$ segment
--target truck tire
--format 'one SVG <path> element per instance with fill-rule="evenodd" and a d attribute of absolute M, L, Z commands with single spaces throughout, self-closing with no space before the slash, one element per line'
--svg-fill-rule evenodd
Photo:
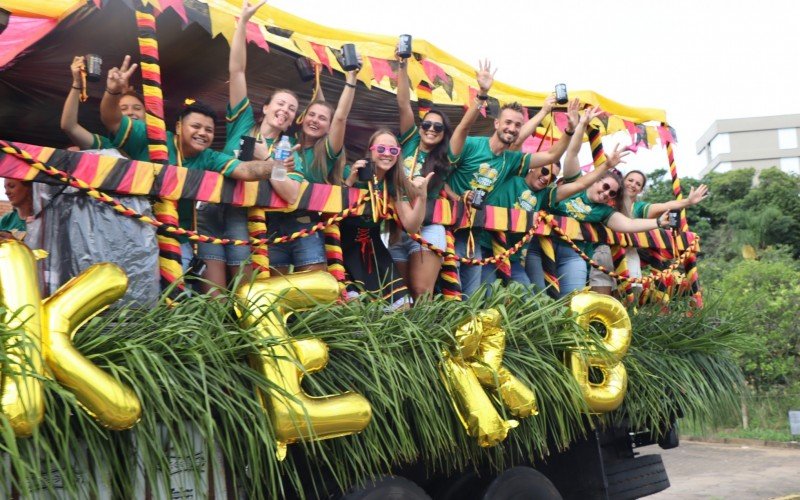
<path fill-rule="evenodd" d="M 368 480 L 364 485 L 355 487 L 348 491 L 342 498 L 342 500 L 431 500 L 429 495 L 415 483 L 402 477 L 396 476 L 384 476 Z"/>
<path fill-rule="evenodd" d="M 659 454 L 641 456 L 637 458 L 624 460 L 606 465 L 606 474 L 608 485 L 608 495 L 610 500 L 631 500 L 656 493 L 667 489 L 670 485 L 664 465 Z"/>
<path fill-rule="evenodd" d="M 657 439 L 658 444 L 661 448 L 666 450 L 675 448 L 679 446 L 679 436 L 677 423 L 672 423 L 663 435 L 659 436 L 658 441 Z"/>
<path fill-rule="evenodd" d="M 446 480 L 439 483 L 432 494 L 434 500 L 463 500 L 469 498 L 476 498 L 485 491 L 496 475 L 485 472 L 481 475 L 471 470 L 447 478 Z"/>
<path fill-rule="evenodd" d="M 504 471 L 492 482 L 484 495 L 482 500 L 525 500 L 529 499 L 546 500 L 561 500 L 562 496 L 551 481 L 541 473 L 532 468 L 523 466 L 517 466 Z"/>

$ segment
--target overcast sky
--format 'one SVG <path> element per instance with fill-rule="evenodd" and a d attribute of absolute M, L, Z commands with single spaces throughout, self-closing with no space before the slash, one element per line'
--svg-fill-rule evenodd
<path fill-rule="evenodd" d="M 398 2 L 351 0 L 270 0 L 271 5 L 332 28 L 388 35 L 406 33 L 428 41 L 474 66 L 480 58 L 488 57 L 498 69 L 496 79 L 528 90 L 545 91 L 562 81 L 574 90 L 590 89 L 627 105 L 666 109 L 668 121 L 677 131 L 676 163 L 681 176 L 697 176 L 704 163 L 695 153 L 695 142 L 715 119 L 800 113 L 800 43 L 799 38 L 800 0 L 729 1 L 713 0 L 676 0 L 661 2 L 642 0 L 563 0 L 547 3 L 511 0 L 497 2 L 414 0 Z M 665 151 L 657 146 L 653 151 L 640 150 L 627 167 L 648 170 L 667 166 Z"/>
<path fill-rule="evenodd" d="M 562 81 L 572 90 L 590 89 L 627 105 L 666 109 L 668 121 L 677 131 L 676 161 L 680 175 L 695 176 L 705 164 L 695 155 L 695 143 L 715 119 L 800 113 L 800 43 L 799 39 L 800 3 L 796 0 L 765 1 L 675 0 L 660 2 L 648 0 L 563 0 L 548 2 L 506 0 L 494 2 L 427 0 L 382 1 L 270 0 L 271 5 L 330 27 L 370 33 L 389 34 L 407 33 L 430 42 L 474 66 L 480 58 L 489 57 L 498 69 L 496 79 L 528 90 L 545 91 Z M 658 147 L 651 152 L 640 152 L 629 165 L 648 170 L 667 166 L 666 152 Z"/>

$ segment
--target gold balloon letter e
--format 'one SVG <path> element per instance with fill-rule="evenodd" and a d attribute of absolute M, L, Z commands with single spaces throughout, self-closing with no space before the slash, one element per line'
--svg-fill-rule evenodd
<path fill-rule="evenodd" d="M 331 274 L 320 271 L 258 279 L 251 285 L 244 285 L 236 292 L 245 309 L 236 308 L 244 327 L 254 326 L 263 338 L 277 341 L 274 345 L 262 347 L 251 359 L 251 365 L 266 378 L 281 388 L 277 390 L 270 390 L 267 395 L 258 394 L 270 415 L 278 443 L 277 456 L 281 460 L 285 457 L 287 444 L 302 440 L 312 440 L 332 438 L 359 432 L 367 426 L 371 419 L 371 405 L 362 395 L 352 393 L 315 397 L 307 395 L 301 387 L 302 375 L 323 369 L 328 360 L 328 349 L 325 343 L 317 339 L 293 340 L 289 337 L 285 321 L 292 311 L 322 303 L 333 303 L 339 295 L 338 283 Z"/>

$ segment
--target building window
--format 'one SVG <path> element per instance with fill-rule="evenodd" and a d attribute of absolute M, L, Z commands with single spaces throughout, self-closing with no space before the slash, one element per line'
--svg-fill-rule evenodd
<path fill-rule="evenodd" d="M 784 172 L 792 174 L 800 174 L 800 157 L 788 157 L 780 159 L 780 169 Z"/>
<path fill-rule="evenodd" d="M 721 154 L 725 154 L 730 153 L 730 141 L 729 134 L 723 133 L 715 136 L 712 140 L 709 145 L 711 157 L 712 159 L 715 158 Z"/>
<path fill-rule="evenodd" d="M 713 171 L 716 173 L 720 173 L 720 174 L 728 172 L 731 170 L 731 162 L 722 162 L 718 164 L 718 165 Z"/>
<path fill-rule="evenodd" d="M 778 141 L 779 149 L 793 149 L 798 147 L 798 138 L 797 129 L 793 128 L 785 128 L 783 129 L 778 129 Z"/>

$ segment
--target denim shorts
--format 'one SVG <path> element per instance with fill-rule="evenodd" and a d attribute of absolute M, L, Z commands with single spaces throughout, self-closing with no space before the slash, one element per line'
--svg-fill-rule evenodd
<path fill-rule="evenodd" d="M 430 252 L 430 250 L 411 238 L 407 233 L 403 232 L 399 241 L 390 246 L 389 251 L 392 257 L 395 262 L 407 262 L 411 254 L 418 252 L 426 251 Z M 420 234 L 423 239 L 431 244 L 435 247 L 442 250 L 446 250 L 446 239 L 444 226 L 437 224 L 432 224 L 421 227 Z"/>
<path fill-rule="evenodd" d="M 248 241 L 249 237 L 247 225 L 247 208 L 211 203 L 202 203 L 197 210 L 197 227 L 200 234 L 222 238 Z M 205 260 L 222 261 L 231 266 L 242 264 L 249 259 L 251 252 L 250 245 L 235 246 L 231 245 L 222 245 L 207 243 L 198 243 L 198 256 Z"/>
<path fill-rule="evenodd" d="M 270 267 L 287 267 L 291 265 L 298 267 L 327 263 L 324 245 L 324 237 L 321 230 L 314 234 L 283 243 L 269 245 L 269 253 Z M 316 212 L 299 211 L 287 213 L 268 213 L 268 229 L 271 237 L 290 235 L 303 229 L 309 229 L 319 221 L 319 216 Z"/>

